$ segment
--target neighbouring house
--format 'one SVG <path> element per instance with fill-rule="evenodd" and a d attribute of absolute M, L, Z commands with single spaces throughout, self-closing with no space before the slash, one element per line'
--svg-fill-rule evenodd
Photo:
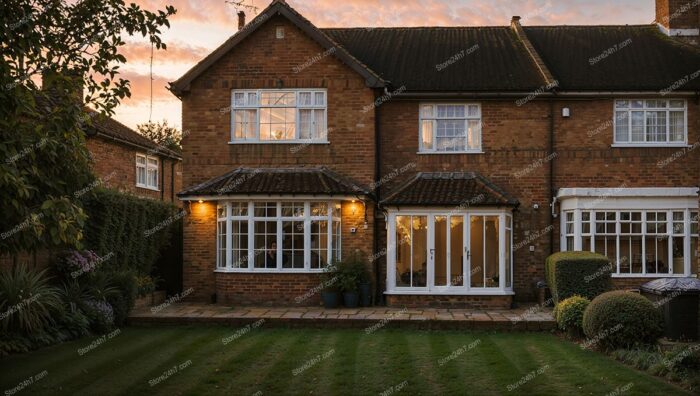
<path fill-rule="evenodd" d="M 104 186 L 121 190 L 141 197 L 159 200 L 181 205 L 180 201 L 176 198 L 176 193 L 182 189 L 182 160 L 180 154 L 156 143 L 112 118 L 98 115 L 94 119 L 91 127 L 86 128 L 87 146 L 93 161 L 93 172 L 100 180 Z"/>
<path fill-rule="evenodd" d="M 91 124 L 85 123 L 86 144 L 92 161 L 92 171 L 97 178 L 96 182 L 75 193 L 76 198 L 91 188 L 101 186 L 115 189 L 144 198 L 161 200 L 182 206 L 175 194 L 182 189 L 182 159 L 180 154 L 158 144 L 112 118 L 103 115 L 88 108 L 87 113 L 91 120 Z M 45 268 L 51 259 L 52 252 L 48 250 L 41 250 L 34 253 L 22 253 L 17 256 L 18 263 L 23 263 L 31 267 Z M 0 268 L 10 268 L 15 260 L 9 255 L 0 255 Z"/>
<path fill-rule="evenodd" d="M 327 263 L 358 249 L 368 254 L 378 298 L 393 306 L 510 307 L 514 301 L 533 301 L 536 281 L 544 279 L 544 259 L 554 251 L 589 250 L 607 255 L 612 262 L 614 286 L 632 289 L 653 278 L 697 276 L 700 265 L 698 257 L 698 212 L 700 124 L 700 52 L 689 43 L 698 37 L 698 3 L 658 0 L 656 24 L 631 26 L 522 26 L 518 17 L 501 27 L 318 28 L 283 1 L 277 0 L 246 25 L 240 13 L 239 31 L 169 87 L 182 100 L 183 128 L 191 132 L 183 139 L 184 190 L 178 195 L 185 203 L 183 286 L 193 299 L 240 304 L 318 304 L 319 274 Z"/>

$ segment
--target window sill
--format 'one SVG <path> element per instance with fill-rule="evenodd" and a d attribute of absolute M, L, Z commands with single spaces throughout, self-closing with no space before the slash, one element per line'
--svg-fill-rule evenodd
<path fill-rule="evenodd" d="M 422 152 L 420 151 L 415 154 L 422 155 L 459 155 L 480 154 L 484 154 L 484 151 L 478 150 L 479 151 L 474 150 L 476 151 L 465 151 L 443 152 Z"/>
<path fill-rule="evenodd" d="M 237 273 L 254 274 L 258 273 L 267 274 L 319 274 L 325 271 L 322 269 L 286 269 L 282 270 L 274 269 L 217 269 L 213 271 L 216 273 Z"/>
<path fill-rule="evenodd" d="M 231 145 L 266 145 L 271 144 L 275 145 L 279 144 L 284 145 L 326 145 L 331 143 L 328 141 L 308 141 L 302 140 L 292 141 L 286 140 L 284 141 L 229 141 L 228 144 Z"/>
<path fill-rule="evenodd" d="M 438 295 L 449 295 L 472 296 L 502 296 L 515 295 L 515 291 L 497 289 L 495 287 L 494 290 L 470 290 L 462 291 L 454 290 L 456 291 L 440 290 L 398 290 L 396 289 L 384 292 L 385 295 L 423 295 L 427 296 Z"/>
<path fill-rule="evenodd" d="M 614 278 L 618 278 L 622 279 L 627 278 L 653 278 L 651 279 L 660 278 L 677 278 L 694 277 L 698 276 L 694 274 L 689 275 L 679 274 L 612 274 L 611 277 Z"/>
<path fill-rule="evenodd" d="M 623 144 L 617 143 L 610 146 L 616 148 L 689 148 L 693 146 L 684 143 L 679 143 L 657 144 Z"/>
<path fill-rule="evenodd" d="M 161 190 L 158 188 L 151 187 L 149 186 L 136 184 L 136 187 L 139 188 L 157 192 Z"/>

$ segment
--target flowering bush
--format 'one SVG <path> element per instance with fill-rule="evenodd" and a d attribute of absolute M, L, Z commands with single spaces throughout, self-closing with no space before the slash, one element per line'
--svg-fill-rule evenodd
<path fill-rule="evenodd" d="M 93 329 L 98 333 L 105 333 L 111 330 L 114 325 L 114 312 L 112 307 L 107 301 L 89 300 L 84 303 L 90 319 Z"/>
<path fill-rule="evenodd" d="M 82 252 L 75 250 L 71 250 L 58 260 L 57 267 L 58 272 L 67 277 L 76 278 L 82 274 L 92 272 L 101 261 L 100 257 L 92 251 L 86 250 Z"/>

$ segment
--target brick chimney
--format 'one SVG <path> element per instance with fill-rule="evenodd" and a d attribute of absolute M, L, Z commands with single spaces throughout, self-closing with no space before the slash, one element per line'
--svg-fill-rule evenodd
<path fill-rule="evenodd" d="M 240 11 L 237 13 L 238 17 L 238 29 L 239 31 L 242 30 L 245 25 L 245 13 L 244 11 Z"/>
<path fill-rule="evenodd" d="M 669 36 L 676 38 L 690 44 L 696 45 L 700 45 L 700 9 L 698 0 L 656 0 L 656 17 L 655 21 L 662 32 Z"/>

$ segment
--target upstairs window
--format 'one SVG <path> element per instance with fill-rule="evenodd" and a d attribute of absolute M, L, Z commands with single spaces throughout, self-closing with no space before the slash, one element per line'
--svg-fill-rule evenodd
<path fill-rule="evenodd" d="M 158 184 L 159 180 L 159 161 L 157 157 L 145 155 L 146 154 L 136 154 L 136 186 L 139 187 L 157 190 L 159 186 Z"/>
<path fill-rule="evenodd" d="M 479 104 L 451 103 L 444 104 L 420 104 L 420 153 L 464 153 L 481 151 L 481 113 Z"/>
<path fill-rule="evenodd" d="M 232 95 L 232 128 L 231 143 L 278 143 L 303 141 L 323 143 L 327 142 L 327 107 L 325 90 L 233 90 Z"/>
<path fill-rule="evenodd" d="M 629 145 L 633 146 L 644 145 L 660 145 L 687 144 L 687 108 L 686 101 L 674 99 L 666 100 L 654 99 L 652 100 L 615 100 L 614 132 L 615 131 L 614 143 L 620 145 Z"/>

